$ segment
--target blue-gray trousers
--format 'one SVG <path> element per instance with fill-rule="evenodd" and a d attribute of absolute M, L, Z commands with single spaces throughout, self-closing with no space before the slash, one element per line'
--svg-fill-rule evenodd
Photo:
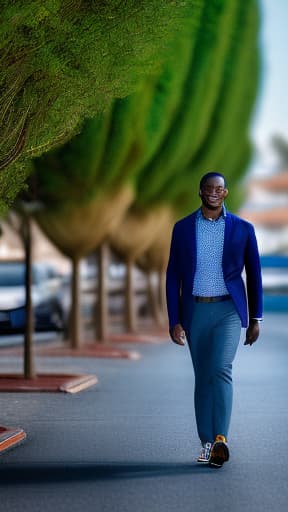
<path fill-rule="evenodd" d="M 198 434 L 201 442 L 212 442 L 219 433 L 227 437 L 231 417 L 233 393 L 232 378 L 232 365 L 239 342 L 241 330 L 241 322 L 232 300 L 213 303 L 197 303 L 191 297 L 191 302 L 183 306 L 183 326 L 186 332 L 188 342 L 193 364 L 195 376 L 195 390 L 194 395 L 195 411 Z"/>

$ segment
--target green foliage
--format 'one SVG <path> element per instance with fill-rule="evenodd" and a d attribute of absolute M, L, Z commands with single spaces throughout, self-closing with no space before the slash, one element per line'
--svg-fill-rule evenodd
<path fill-rule="evenodd" d="M 187 112 L 186 127 L 181 127 L 187 132 L 182 136 L 188 140 L 191 135 L 189 162 L 187 158 L 188 152 L 184 152 L 184 145 L 180 142 L 183 152 L 182 154 L 177 146 L 178 161 L 166 158 L 174 147 L 174 142 L 168 139 L 163 153 L 156 157 L 148 170 L 148 174 L 141 175 L 139 189 L 143 189 L 144 181 L 148 179 L 151 184 L 140 197 L 140 201 L 144 204 L 150 204 L 154 202 L 172 202 L 184 213 L 199 204 L 198 195 L 198 186 L 201 175 L 210 170 L 217 170 L 224 173 L 228 179 L 234 175 L 234 167 L 240 173 L 240 166 L 236 163 L 243 160 L 239 152 L 243 138 L 247 143 L 247 136 L 251 114 L 257 91 L 259 70 L 259 53 L 257 45 L 257 38 L 259 21 L 257 3 L 252 1 L 247 4 L 238 2 L 236 15 L 233 20 L 233 27 L 222 70 L 222 78 L 218 85 L 218 94 L 210 113 L 210 117 L 205 136 L 195 154 L 192 134 L 201 125 L 201 121 L 192 122 Z M 203 88 L 209 97 L 209 89 L 204 81 Z M 180 115 L 185 115 L 185 97 Z M 162 160 L 162 167 L 159 166 L 159 160 Z M 205 107 L 202 112 L 205 118 Z M 212 89 L 214 81 L 210 81 Z M 242 166 L 242 173 L 246 169 Z M 204 99 L 201 105 L 205 106 Z"/>
<path fill-rule="evenodd" d="M 200 17 L 203 1 L 197 0 L 190 13 L 183 21 L 182 28 L 175 33 L 173 39 L 169 44 L 165 61 L 161 68 L 139 84 L 136 92 L 126 98 L 115 100 L 106 112 L 85 123 L 82 132 L 61 148 L 53 151 L 34 161 L 34 165 L 37 170 L 37 192 L 46 205 L 68 201 L 72 204 L 75 200 L 82 202 L 90 199 L 101 191 L 119 187 L 124 181 L 133 180 L 146 161 L 158 148 L 173 119 L 174 114 L 182 95 L 182 88 L 190 58 Z"/>
<path fill-rule="evenodd" d="M 4 216 L 7 212 L 7 208 L 12 205 L 16 195 L 19 191 L 19 187 L 25 188 L 25 182 L 28 176 L 31 172 L 31 162 L 25 162 L 17 161 L 12 165 L 8 168 L 4 170 L 0 173 L 0 218 Z"/>
<path fill-rule="evenodd" d="M 129 182 L 133 184 L 136 194 L 134 205 L 130 210 L 131 216 L 148 211 L 161 203 L 167 204 L 176 209 L 179 214 L 186 213 L 199 204 L 198 188 L 201 175 L 210 170 L 218 170 L 227 176 L 231 193 L 229 203 L 234 209 L 242 196 L 238 183 L 251 155 L 251 147 L 248 136 L 249 124 L 257 90 L 259 71 L 259 54 L 257 42 L 259 20 L 257 0 L 246 3 L 237 0 L 198 0 L 169 45 L 169 52 L 162 66 L 140 82 L 133 94 L 123 99 L 114 100 L 107 111 L 86 123 L 83 131 L 62 148 L 52 152 L 35 161 L 36 172 L 34 188 L 49 210 L 68 204 L 75 209 L 86 201 L 95 200 L 103 194 L 108 195 Z"/>
<path fill-rule="evenodd" d="M 166 61 L 158 74 L 153 74 L 142 83 L 137 92 L 124 100 L 114 102 L 110 136 L 107 141 L 104 157 L 101 166 L 101 176 L 108 186 L 117 186 L 127 179 L 135 180 L 145 165 L 150 160 L 160 147 L 161 143 L 170 127 L 183 93 L 183 86 L 195 40 L 195 35 L 199 26 L 200 16 L 203 5 L 198 1 L 187 18 L 183 22 L 182 28 L 170 44 Z"/>
<path fill-rule="evenodd" d="M 143 170 L 139 179 L 139 190 L 143 189 L 144 182 L 149 181 L 149 185 L 146 189 L 147 195 L 142 195 L 143 203 L 148 201 L 152 196 L 157 196 L 164 180 L 180 172 L 188 163 L 205 133 L 207 126 L 212 114 L 214 105 L 217 100 L 226 55 L 231 39 L 232 26 L 236 15 L 236 0 L 210 0 L 209 2 L 205 2 L 200 26 L 194 51 L 189 66 L 180 104 L 167 135 L 163 141 L 161 149 Z"/>
<path fill-rule="evenodd" d="M 68 143 L 56 150 L 49 152 L 41 157 L 34 159 L 33 163 L 34 173 L 30 179 L 30 186 L 31 192 L 37 196 L 44 204 L 53 208 L 57 204 L 66 203 L 77 204 L 87 201 L 95 196 L 95 187 L 100 184 L 96 179 L 98 165 L 105 147 L 105 141 L 109 130 L 110 110 L 103 115 L 99 115 L 93 119 L 86 121 L 82 133 L 74 137 Z"/>
<path fill-rule="evenodd" d="M 113 98 L 126 96 L 134 90 L 142 79 L 161 65 L 171 37 L 179 27 L 193 1 L 141 0 L 106 0 L 102 2 L 81 0 L 42 0 L 17 1 L 3 0 L 1 6 L 0 43 L 1 56 L 0 61 L 1 114 L 0 119 L 1 130 L 0 139 L 0 166 L 7 167 L 18 158 L 39 155 L 69 140 L 73 134 L 79 132 L 83 120 L 109 108 Z M 13 195 L 22 182 L 15 177 L 15 188 L 8 193 Z M 5 203 L 5 198 L 1 193 L 1 200 Z"/>

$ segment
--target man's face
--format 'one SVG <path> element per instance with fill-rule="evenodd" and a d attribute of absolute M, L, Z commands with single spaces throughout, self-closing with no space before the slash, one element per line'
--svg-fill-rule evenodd
<path fill-rule="evenodd" d="M 228 191 L 225 187 L 224 181 L 222 177 L 211 177 L 206 180 L 200 191 L 200 196 L 202 200 L 203 205 L 207 207 L 207 208 L 211 210 L 215 210 L 221 207 L 228 193 Z"/>

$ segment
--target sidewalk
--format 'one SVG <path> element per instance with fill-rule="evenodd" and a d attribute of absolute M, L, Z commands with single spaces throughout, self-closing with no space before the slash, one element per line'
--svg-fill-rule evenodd
<path fill-rule="evenodd" d="M 44 342 L 34 346 L 34 356 L 37 361 L 37 366 L 42 366 L 40 361 L 46 361 L 47 371 L 40 370 L 34 379 L 25 379 L 21 373 L 8 371 L 16 364 L 23 363 L 23 347 L 0 347 L 1 360 L 4 364 L 5 369 L 0 369 L 0 393 L 47 392 L 53 393 L 57 392 L 76 393 L 83 391 L 98 384 L 98 379 L 95 374 L 85 373 L 54 373 L 51 361 L 55 357 L 63 361 L 63 368 L 67 368 L 65 361 L 74 359 L 77 367 L 86 366 L 81 363 L 81 359 L 115 359 L 135 361 L 139 360 L 141 356 L 139 351 L 134 349 L 134 346 L 145 344 L 157 344 L 167 341 L 167 336 L 164 330 L 155 329 L 147 333 L 111 334 L 107 343 L 85 343 L 77 350 L 69 348 L 65 342 Z M 12 447 L 16 447 L 26 439 L 26 434 L 23 428 L 0 426 L 0 454 Z"/>
<path fill-rule="evenodd" d="M 82 344 L 78 349 L 72 349 L 67 342 L 57 341 L 42 342 L 33 346 L 34 358 L 68 358 L 79 359 L 84 358 L 125 359 L 135 361 L 141 357 L 139 352 L 130 346 L 145 343 L 160 343 L 168 341 L 165 329 L 154 328 L 150 329 L 148 333 L 114 333 L 110 335 L 107 341 L 103 343 L 90 341 Z M 23 347 L 17 346 L 0 347 L 0 353 L 2 360 L 5 358 L 6 362 L 4 371 L 0 369 L 0 392 L 56 392 L 77 393 L 97 384 L 98 380 L 95 375 L 86 374 L 57 373 L 53 372 L 52 364 L 48 372 L 37 372 L 35 379 L 28 379 L 24 377 L 22 373 L 9 371 L 13 362 L 23 362 Z"/>

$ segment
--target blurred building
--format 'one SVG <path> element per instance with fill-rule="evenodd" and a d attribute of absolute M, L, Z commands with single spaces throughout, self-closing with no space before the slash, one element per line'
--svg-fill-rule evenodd
<path fill-rule="evenodd" d="M 240 212 L 240 216 L 253 223 L 255 227 L 260 251 L 261 254 L 281 254 L 288 255 L 288 171 L 284 171 L 268 177 L 254 179 L 249 182 L 247 200 Z"/>

